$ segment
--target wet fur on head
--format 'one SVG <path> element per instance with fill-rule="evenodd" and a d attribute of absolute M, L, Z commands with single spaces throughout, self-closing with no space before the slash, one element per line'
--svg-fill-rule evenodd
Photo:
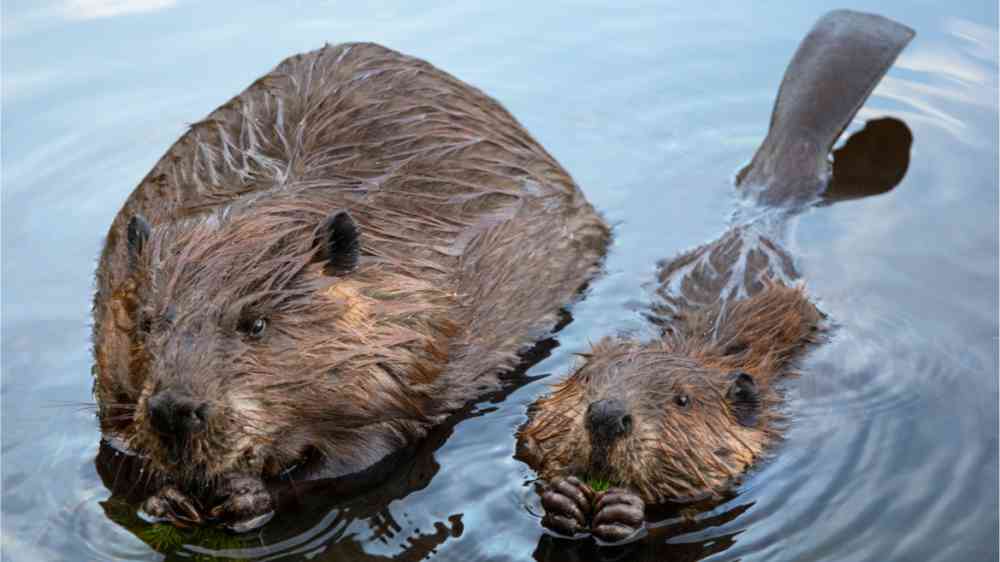
<path fill-rule="evenodd" d="M 129 448 L 141 452 L 179 481 L 209 478 L 230 472 L 246 472 L 271 476 L 301 458 L 306 449 L 315 449 L 333 466 L 348 472 L 414 440 L 441 414 L 434 398 L 434 381 L 449 353 L 444 341 L 457 330 L 442 313 L 451 298 L 432 274 L 414 272 L 423 264 L 402 255 L 369 255 L 353 270 L 344 270 L 343 254 L 357 248 L 336 249 L 337 228 L 347 228 L 337 212 L 323 213 L 315 195 L 305 198 L 292 192 L 152 231 L 140 246 L 127 296 L 135 319 L 128 332 L 132 339 L 129 373 L 110 373 L 99 379 L 98 392 L 105 394 L 100 404 L 135 404 L 133 418 L 107 416 L 104 430 L 115 433 Z M 148 421 L 148 397 L 166 389 L 204 400 L 210 413 L 205 430 L 192 437 L 180 464 L 174 464 Z M 266 319 L 266 331 L 255 337 L 247 328 L 256 318 Z M 371 237 L 386 235 L 373 226 Z M 372 218 L 361 211 L 362 223 Z"/>
<path fill-rule="evenodd" d="M 628 340 L 606 339 L 596 344 L 573 374 L 530 408 L 528 421 L 519 432 L 519 456 L 538 470 L 545 480 L 568 476 L 599 477 L 634 490 L 647 502 L 686 501 L 720 495 L 780 437 L 779 390 L 776 383 L 792 371 L 794 360 L 818 338 L 821 315 L 800 290 L 773 283 L 749 299 L 721 304 L 682 315 L 662 339 L 644 344 Z M 609 474 L 593 475 L 588 462 L 592 442 L 583 422 L 589 404 L 609 397 L 623 401 L 632 417 L 632 431 L 615 442 L 608 455 Z"/>

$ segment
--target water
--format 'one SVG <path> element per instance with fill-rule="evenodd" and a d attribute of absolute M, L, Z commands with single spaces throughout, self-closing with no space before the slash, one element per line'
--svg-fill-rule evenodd
<path fill-rule="evenodd" d="M 525 420 L 525 408 L 572 365 L 573 353 L 605 334 L 639 329 L 655 261 L 717 237 L 734 207 L 731 179 L 762 139 L 782 72 L 800 38 L 823 12 L 836 7 L 873 8 L 860 3 L 657 3 L 631 4 L 629 10 L 577 3 L 480 6 L 420 3 L 284 3 L 75 0 L 3 3 L 2 536 L 2 560 L 158 560 L 127 506 L 111 498 L 94 465 L 100 439 L 92 411 L 80 405 L 90 400 L 89 306 L 95 262 L 107 226 L 130 190 L 190 122 L 197 120 L 290 54 L 341 41 L 373 40 L 428 60 L 500 99 L 571 173 L 616 230 L 605 273 L 591 288 L 548 354 L 503 394 L 484 400 L 442 429 L 382 487 L 355 498 L 326 498 L 278 520 L 241 543 L 229 537 L 201 537 L 199 545 L 164 549 L 167 560 L 209 552 L 219 557 L 330 560 L 523 560 L 638 559 L 847 560 L 995 560 L 998 522 L 998 371 L 997 8 L 994 2 L 880 2 L 877 10 L 916 29 L 918 35 L 863 109 L 857 122 L 887 114 L 904 120 L 913 131 L 912 161 L 904 181 L 889 194 L 812 210 L 793 222 L 788 241 L 812 296 L 837 325 L 832 340 L 809 355 L 800 378 L 788 384 L 789 433 L 774 457 L 754 472 L 734 497 L 704 513 L 666 514 L 628 551 L 596 552 L 591 544 L 559 542 L 541 533 L 530 469 L 513 459 L 515 429 Z"/>

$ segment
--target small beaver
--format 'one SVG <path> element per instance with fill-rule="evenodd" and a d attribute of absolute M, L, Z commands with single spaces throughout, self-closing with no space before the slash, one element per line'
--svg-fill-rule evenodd
<path fill-rule="evenodd" d="M 823 316 L 795 283 L 799 276 L 792 259 L 782 247 L 786 220 L 812 205 L 830 184 L 829 150 L 913 34 L 911 29 L 881 17 L 837 10 L 821 18 L 801 44 L 787 70 L 778 95 L 767 137 L 751 162 L 737 177 L 738 191 L 745 201 L 722 238 L 659 265 L 657 297 L 649 315 L 660 336 L 644 343 L 626 338 L 607 338 L 594 346 L 571 375 L 528 409 L 529 420 L 519 429 L 518 457 L 536 469 L 547 485 L 542 488 L 543 525 L 564 536 L 589 532 L 601 542 L 618 542 L 634 537 L 644 521 L 644 505 L 718 498 L 781 436 L 780 393 L 777 383 L 794 370 L 795 361 L 822 335 Z M 871 146 L 860 138 L 836 153 L 834 169 L 847 180 L 840 195 L 831 192 L 828 202 L 857 195 L 859 191 L 849 160 L 879 159 L 877 154 L 858 155 L 857 147 Z M 882 120 L 860 132 L 870 139 L 890 130 L 902 133 L 895 154 L 909 154 L 910 134 L 899 120 Z M 904 166 L 909 160 L 892 156 L 874 166 Z M 903 174 L 879 174 L 875 180 L 898 182 Z M 895 183 L 870 190 L 883 193 Z"/>
<path fill-rule="evenodd" d="M 499 375 L 517 365 L 518 355 L 556 326 L 560 311 L 598 269 L 610 231 L 563 169 L 496 100 L 424 62 L 373 44 L 343 44 L 289 58 L 180 137 L 132 193 L 110 227 L 98 267 L 94 311 L 94 391 L 103 438 L 118 449 L 142 457 L 152 494 L 142 507 L 148 516 L 181 524 L 217 521 L 242 531 L 264 524 L 274 510 L 269 486 L 308 463 L 310 479 L 352 475 L 421 439 L 429 428 L 477 396 L 497 387 Z"/>

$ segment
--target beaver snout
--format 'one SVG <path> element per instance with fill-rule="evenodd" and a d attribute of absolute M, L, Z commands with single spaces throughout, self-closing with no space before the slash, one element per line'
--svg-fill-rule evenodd
<path fill-rule="evenodd" d="M 172 390 L 163 390 L 150 397 L 147 404 L 150 422 L 152 427 L 168 445 L 183 443 L 192 435 L 204 430 L 207 423 L 208 410 L 208 404 L 192 397 Z"/>
<path fill-rule="evenodd" d="M 603 443 L 611 443 L 616 439 L 629 433 L 632 427 L 632 418 L 625 404 L 620 400 L 611 398 L 595 401 L 588 406 L 586 417 L 587 430 L 591 435 L 592 440 L 599 441 Z"/>

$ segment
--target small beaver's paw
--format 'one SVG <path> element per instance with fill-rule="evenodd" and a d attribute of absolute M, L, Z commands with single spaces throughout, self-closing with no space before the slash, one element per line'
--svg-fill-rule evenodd
<path fill-rule="evenodd" d="M 170 484 L 162 488 L 155 494 L 146 499 L 141 508 L 147 519 L 153 522 L 168 522 L 183 528 L 201 524 L 203 520 L 195 502 Z"/>
<path fill-rule="evenodd" d="M 224 526 L 233 531 L 239 533 L 251 531 L 260 527 L 267 523 L 274 515 L 273 500 L 263 481 L 258 478 L 240 475 L 231 477 L 224 482 L 220 490 L 220 496 L 224 498 L 221 503 L 212 508 L 209 514 L 211 518 L 220 521 Z"/>
<path fill-rule="evenodd" d="M 631 491 L 621 488 L 612 488 L 598 495 L 595 507 L 595 515 L 592 522 L 591 529 L 592 535 L 597 539 L 605 543 L 616 543 L 624 541 L 635 535 L 642 529 L 644 518 L 644 503 L 640 497 Z"/>
<path fill-rule="evenodd" d="M 571 536 L 587 531 L 589 518 L 595 494 L 591 488 L 575 477 L 556 479 L 542 494 L 542 504 L 546 512 L 541 524 L 548 529 L 562 535 Z"/>

